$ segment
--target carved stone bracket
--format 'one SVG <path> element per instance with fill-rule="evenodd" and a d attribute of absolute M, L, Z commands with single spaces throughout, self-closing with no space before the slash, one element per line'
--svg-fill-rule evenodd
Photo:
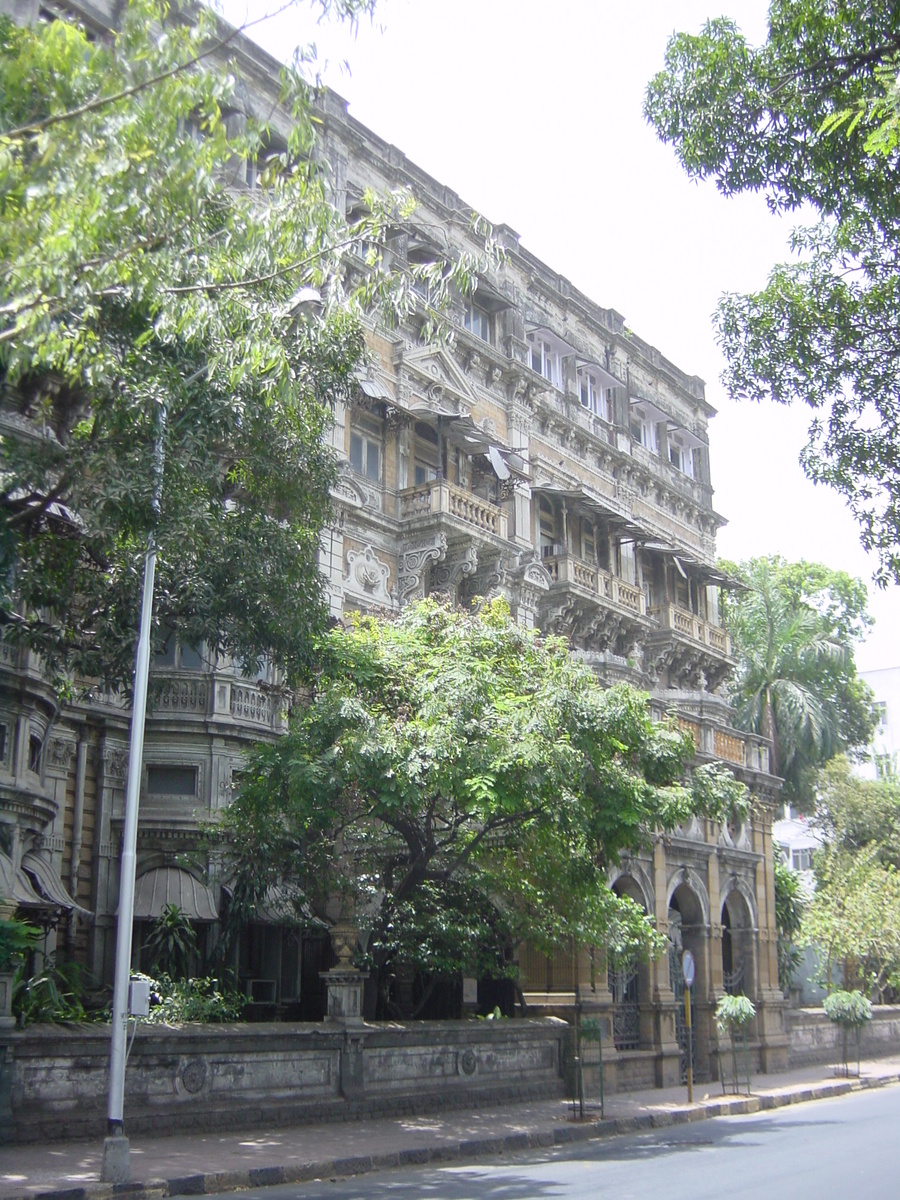
<path fill-rule="evenodd" d="M 478 564 L 478 551 L 476 545 L 469 544 L 452 547 L 444 560 L 436 564 L 433 573 L 433 583 L 435 588 L 440 591 L 455 592 L 461 582 L 474 574 Z"/>
<path fill-rule="evenodd" d="M 402 551 L 399 557 L 399 594 L 402 601 L 417 595 L 424 596 L 426 584 L 426 569 L 430 563 L 443 561 L 447 551 L 447 539 L 445 534 L 436 534 L 430 537 L 417 540 Z"/>

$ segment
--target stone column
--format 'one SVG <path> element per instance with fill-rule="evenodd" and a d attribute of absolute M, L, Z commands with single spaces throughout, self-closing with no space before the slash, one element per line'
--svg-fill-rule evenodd
<path fill-rule="evenodd" d="M 668 955 L 665 954 L 651 966 L 650 976 L 651 992 L 654 1015 L 652 1044 L 657 1053 L 656 1076 L 657 1087 L 678 1085 L 680 1078 L 680 1050 L 677 1039 L 675 1023 L 675 999 L 669 976 Z M 664 843 L 658 838 L 653 845 L 653 867 L 654 913 L 657 931 L 664 937 L 668 938 L 667 865 Z"/>

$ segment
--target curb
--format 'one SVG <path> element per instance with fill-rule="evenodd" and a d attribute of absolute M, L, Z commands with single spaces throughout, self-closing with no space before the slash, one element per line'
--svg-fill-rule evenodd
<path fill-rule="evenodd" d="M 126 1184 L 88 1183 L 82 1186 L 7 1194 L 2 1200 L 163 1200 L 168 1197 L 194 1196 L 343 1177 L 408 1166 L 433 1164 L 593 1141 L 715 1118 L 751 1114 L 900 1083 L 900 1072 L 887 1076 L 829 1080 L 788 1090 L 747 1096 L 724 1096 L 687 1107 L 652 1110 L 633 1116 L 590 1120 L 577 1124 L 569 1123 L 533 1131 L 465 1140 L 438 1146 L 320 1160 L 295 1165 L 259 1167 L 243 1171 L 212 1172 Z"/>

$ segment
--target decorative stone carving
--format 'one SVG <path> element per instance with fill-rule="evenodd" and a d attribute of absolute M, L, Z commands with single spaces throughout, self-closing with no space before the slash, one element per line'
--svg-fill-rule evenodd
<path fill-rule="evenodd" d="M 478 551 L 475 545 L 466 545 L 461 547 L 454 547 L 450 555 L 434 567 L 434 586 L 437 590 L 455 592 L 461 581 L 473 575 L 476 570 L 478 562 Z"/>
<path fill-rule="evenodd" d="M 188 1061 L 181 1069 L 181 1081 L 185 1091 L 191 1094 L 198 1094 L 202 1089 L 207 1079 L 207 1063 L 201 1058 L 195 1058 Z"/>
<path fill-rule="evenodd" d="M 426 580 L 425 571 L 429 563 L 443 561 L 447 550 L 447 539 L 445 534 L 436 534 L 428 538 L 417 540 L 402 551 L 399 557 L 399 592 L 402 601 L 415 595 L 424 596 Z"/>
<path fill-rule="evenodd" d="M 373 602 L 389 605 L 393 602 L 388 586 L 390 575 L 390 566 L 378 558 L 371 545 L 367 544 L 362 551 L 348 550 L 346 557 L 347 561 L 347 571 L 344 577 L 345 586 L 352 590 L 365 596 Z"/>
<path fill-rule="evenodd" d="M 104 772 L 110 785 L 124 784 L 126 776 L 128 760 L 128 753 L 126 749 L 105 747 L 101 756 Z"/>
<path fill-rule="evenodd" d="M 75 754 L 75 746 L 73 742 L 60 738 L 53 738 L 49 745 L 49 759 L 48 766 L 53 769 L 67 773 L 72 760 Z"/>

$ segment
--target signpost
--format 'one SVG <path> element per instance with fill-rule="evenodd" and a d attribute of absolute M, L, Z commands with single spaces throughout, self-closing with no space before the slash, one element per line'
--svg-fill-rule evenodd
<path fill-rule="evenodd" d="M 695 976 L 695 965 L 693 956 L 690 950 L 685 950 L 682 959 L 682 968 L 684 984 L 685 1021 L 687 1049 L 687 1080 L 688 1102 L 693 1103 L 692 1031 L 691 1020 L 691 989 Z"/>

